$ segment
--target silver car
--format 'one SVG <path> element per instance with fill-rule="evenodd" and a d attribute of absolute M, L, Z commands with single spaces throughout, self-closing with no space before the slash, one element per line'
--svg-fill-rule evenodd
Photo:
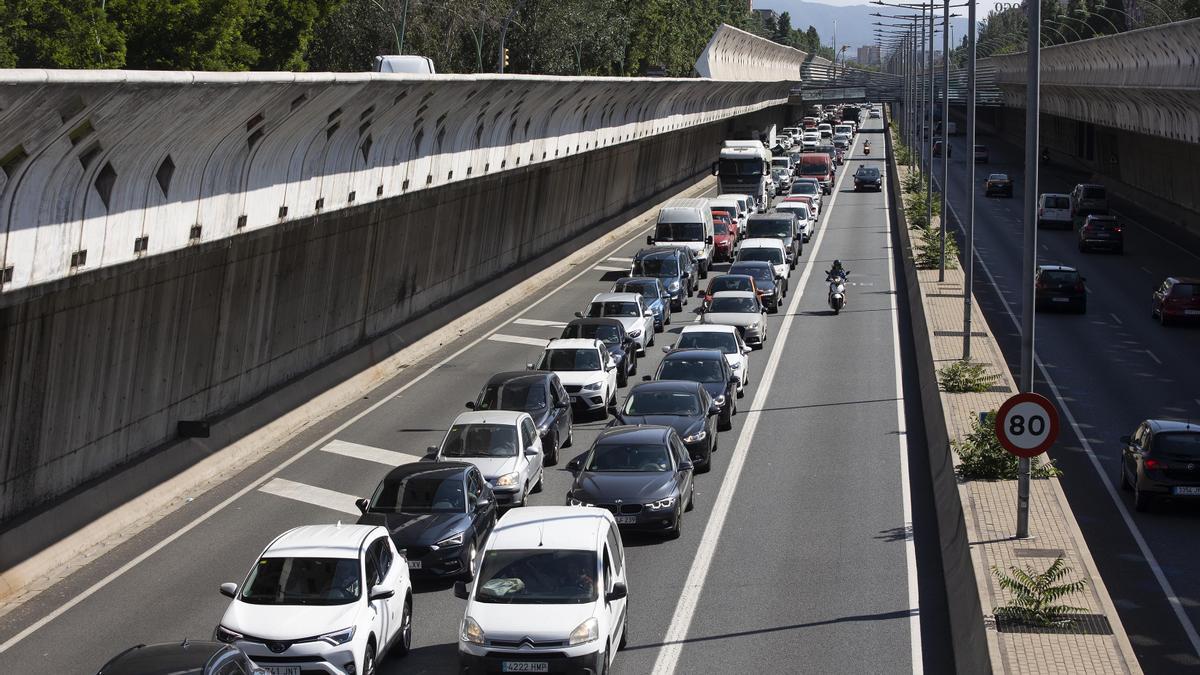
<path fill-rule="evenodd" d="M 728 325 L 737 329 L 745 343 L 754 348 L 762 348 L 767 338 L 767 322 L 764 315 L 765 309 L 754 292 L 746 291 L 722 291 L 714 294 L 702 317 L 702 324 Z"/>

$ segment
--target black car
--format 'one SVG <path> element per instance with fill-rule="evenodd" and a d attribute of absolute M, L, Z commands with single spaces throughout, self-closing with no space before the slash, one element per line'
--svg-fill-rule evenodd
<path fill-rule="evenodd" d="M 1137 511 L 1147 511 L 1158 499 L 1192 499 L 1200 497 L 1200 423 L 1150 419 L 1141 423 L 1133 435 L 1120 438 L 1123 445 L 1119 482 L 1122 488 L 1134 492 L 1134 506 Z"/>
<path fill-rule="evenodd" d="M 97 675 L 173 675 L 184 673 L 191 675 L 266 675 L 266 671 L 259 668 L 236 646 L 219 642 L 200 640 L 182 640 L 184 641 L 149 645 L 140 644 L 125 650 L 110 660 L 98 671 Z"/>
<path fill-rule="evenodd" d="M 680 536 L 683 512 L 692 509 L 694 497 L 693 465 L 677 433 L 670 427 L 656 426 L 611 427 L 602 432 L 588 451 L 568 462 L 567 467 L 575 476 L 566 498 L 567 505 L 595 506 L 611 510 L 619 527 L 649 531 L 662 531 L 672 538 Z"/>
<path fill-rule="evenodd" d="M 622 387 L 627 385 L 629 376 L 637 374 L 637 341 L 628 336 L 621 321 L 615 318 L 594 317 L 573 319 L 564 329 L 559 338 L 576 338 L 597 339 L 603 342 L 617 366 L 617 386 Z"/>
<path fill-rule="evenodd" d="M 497 505 L 491 489 L 476 466 L 462 462 L 416 462 L 395 467 L 380 483 L 371 498 L 355 500 L 362 514 L 357 523 L 386 526 L 396 547 L 405 555 L 412 576 L 447 577 L 472 577 L 476 571 L 478 556 L 497 519 Z"/>
<path fill-rule="evenodd" d="M 873 189 L 877 191 L 882 191 L 882 179 L 880 170 L 876 167 L 865 166 L 861 166 L 854 175 L 854 188 L 856 192 L 865 189 Z"/>
<path fill-rule="evenodd" d="M 484 386 L 476 400 L 467 402 L 466 407 L 473 410 L 504 410 L 528 412 L 539 429 L 546 465 L 557 464 L 559 449 L 572 445 L 573 414 L 570 397 L 557 374 L 551 371 L 527 370 L 500 373 L 493 375 Z"/>
<path fill-rule="evenodd" d="M 729 269 L 727 273 L 733 275 L 745 275 L 753 277 L 758 291 L 760 301 L 767 307 L 769 313 L 777 313 L 780 308 L 782 299 L 786 293 L 775 278 L 773 265 L 764 261 L 743 261 L 734 263 Z"/>
<path fill-rule="evenodd" d="M 681 311 L 694 290 L 697 283 L 698 275 L 692 263 L 693 259 L 684 249 L 669 247 L 651 247 L 639 250 L 635 255 L 631 272 L 632 276 L 646 276 L 660 279 L 670 295 L 671 311 Z"/>
<path fill-rule="evenodd" d="M 732 428 L 732 416 L 736 414 L 736 392 L 738 380 L 722 351 L 713 349 L 675 349 L 666 353 L 652 380 L 683 380 L 701 383 L 720 410 L 718 421 L 718 430 L 726 430 Z"/>
<path fill-rule="evenodd" d="M 1086 281 L 1074 268 L 1058 265 L 1039 265 L 1035 277 L 1035 309 L 1059 308 L 1072 310 L 1081 314 L 1086 313 L 1087 298 Z"/>
<path fill-rule="evenodd" d="M 1098 215 L 1087 215 L 1078 232 L 1078 249 L 1081 253 L 1099 249 L 1121 254 L 1124 248 L 1123 229 L 1121 222 L 1115 215 Z"/>
<path fill-rule="evenodd" d="M 682 440 L 697 471 L 703 473 L 711 469 L 711 454 L 717 449 L 717 427 L 714 418 L 721 410 L 703 386 L 697 382 L 673 380 L 661 380 L 641 383 L 631 389 L 610 426 L 625 425 L 659 425 L 672 427 Z"/>
<path fill-rule="evenodd" d="M 790 269 L 795 269 L 799 259 L 803 252 L 803 241 L 795 214 L 789 211 L 764 213 L 749 216 L 747 223 L 746 238 L 777 239 L 783 243 Z"/>

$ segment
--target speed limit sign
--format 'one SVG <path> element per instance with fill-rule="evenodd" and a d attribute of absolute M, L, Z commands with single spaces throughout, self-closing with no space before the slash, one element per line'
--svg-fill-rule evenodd
<path fill-rule="evenodd" d="M 1000 443 L 1008 452 L 1019 457 L 1030 458 L 1043 453 L 1050 448 L 1058 436 L 1059 428 L 1059 419 L 1055 408 L 1047 398 L 1035 393 L 1020 393 L 1009 398 L 1000 407 L 995 418 L 995 432 Z"/>

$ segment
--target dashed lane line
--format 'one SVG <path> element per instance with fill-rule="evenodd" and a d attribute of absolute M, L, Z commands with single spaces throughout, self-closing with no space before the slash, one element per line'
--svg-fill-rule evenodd
<path fill-rule="evenodd" d="M 525 325 L 539 327 L 549 327 L 562 328 L 566 326 L 566 322 L 558 321 L 553 321 L 533 319 L 517 318 L 512 321 L 511 323 L 519 325 Z"/>
<path fill-rule="evenodd" d="M 488 340 L 492 341 L 527 345 L 539 347 L 545 347 L 548 342 L 548 339 L 502 334 L 497 333 L 488 336 Z"/>
<path fill-rule="evenodd" d="M 361 460 L 394 467 L 403 464 L 418 461 L 422 458 L 385 449 L 338 440 L 334 440 L 322 447 L 321 451 Z"/>
<path fill-rule="evenodd" d="M 623 267 L 619 267 L 607 265 L 594 265 L 591 269 L 599 271 L 604 271 L 627 272 L 629 268 Z"/>

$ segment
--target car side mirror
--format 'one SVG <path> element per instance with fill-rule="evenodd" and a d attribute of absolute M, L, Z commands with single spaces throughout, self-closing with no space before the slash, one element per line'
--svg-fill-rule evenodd
<path fill-rule="evenodd" d="M 536 456 L 538 453 L 538 448 L 531 446 L 528 448 L 526 448 L 525 453 L 526 456 Z"/>
<path fill-rule="evenodd" d="M 361 513 L 366 514 L 369 509 L 369 499 L 365 498 L 356 499 L 354 503 Z"/>
<path fill-rule="evenodd" d="M 623 599 L 627 597 L 627 587 L 625 583 L 619 581 L 614 583 L 612 590 L 608 591 L 605 596 L 606 602 L 611 602 Z"/>
<path fill-rule="evenodd" d="M 219 592 L 223 595 L 232 599 L 236 597 L 237 589 L 237 584 L 230 582 L 219 585 Z"/>
<path fill-rule="evenodd" d="M 474 401 L 467 401 L 465 405 L 466 408 L 471 410 L 475 410 L 476 406 Z"/>
<path fill-rule="evenodd" d="M 706 245 L 707 244 L 713 244 L 714 238 L 713 236 L 707 236 L 705 240 Z"/>
<path fill-rule="evenodd" d="M 456 598 L 465 600 L 469 599 L 470 594 L 466 582 L 462 581 L 458 581 L 454 583 L 454 594 Z"/>
<path fill-rule="evenodd" d="M 1127 435 L 1123 435 L 1125 436 L 1121 436 L 1119 440 L 1123 443 L 1128 445 L 1132 443 L 1132 441 L 1131 436 Z"/>
<path fill-rule="evenodd" d="M 694 464 L 688 460 L 683 460 L 679 465 L 680 471 L 689 471 L 694 469 Z"/>
<path fill-rule="evenodd" d="M 646 382 L 652 381 L 652 376 L 650 375 L 643 375 L 642 378 L 643 381 L 648 381 Z"/>
<path fill-rule="evenodd" d="M 646 309 L 643 313 L 644 318 L 645 317 L 652 317 L 654 316 L 654 312 L 650 309 Z"/>
<path fill-rule="evenodd" d="M 719 175 L 719 163 L 714 161 L 711 165 L 711 172 L 713 176 Z"/>
<path fill-rule="evenodd" d="M 668 353 L 671 351 L 672 347 L 668 345 L 665 345 L 661 348 L 663 353 Z"/>
<path fill-rule="evenodd" d="M 743 355 L 747 355 L 751 354 L 753 350 L 750 347 L 746 346 L 748 347 L 743 347 L 741 351 L 742 351 Z M 763 311 L 765 311 L 765 307 L 764 306 Z"/>
<path fill-rule="evenodd" d="M 438 452 L 438 446 L 428 446 L 426 450 L 426 454 L 423 458 L 424 461 L 431 461 L 436 459 Z"/>
<path fill-rule="evenodd" d="M 369 595 L 369 600 L 372 601 L 386 599 L 393 597 L 395 594 L 395 590 L 381 584 L 371 587 Z"/>
<path fill-rule="evenodd" d="M 485 496 L 481 496 L 476 499 L 475 506 L 475 511 L 482 511 L 487 509 L 492 503 L 490 499 Z"/>
<path fill-rule="evenodd" d="M 573 313 L 576 318 L 583 318 L 583 315 L 582 311 L 577 311 Z"/>
<path fill-rule="evenodd" d="M 647 235 L 646 241 L 648 245 L 653 246 L 654 244 L 654 237 L 651 235 Z"/>
<path fill-rule="evenodd" d="M 583 463 L 587 453 L 579 455 L 567 462 L 566 467 L 567 470 L 573 473 L 577 473 L 582 469 Z"/>
<path fill-rule="evenodd" d="M 717 404 L 714 404 L 709 407 L 708 414 L 710 416 L 719 414 L 721 411 L 721 406 Z"/>

